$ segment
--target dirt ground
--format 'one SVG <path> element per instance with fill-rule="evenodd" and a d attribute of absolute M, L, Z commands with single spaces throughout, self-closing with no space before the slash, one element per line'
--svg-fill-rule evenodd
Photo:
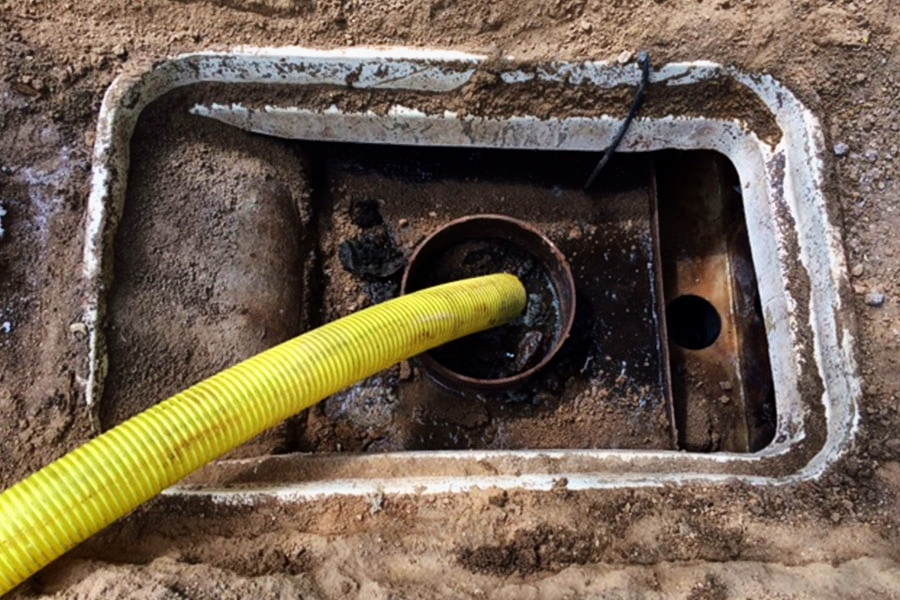
<path fill-rule="evenodd" d="M 95 117 L 105 88 L 125 66 L 181 52 L 246 44 L 328 46 L 387 44 L 449 48 L 534 59 L 614 58 L 624 51 L 649 50 L 655 62 L 706 59 L 776 76 L 821 117 L 832 153 L 828 160 L 828 194 L 840 207 L 858 314 L 858 355 L 864 380 L 861 429 L 852 452 L 817 481 L 774 490 L 738 485 L 622 491 L 476 492 L 463 497 L 404 497 L 387 499 L 376 511 L 368 498 L 246 509 L 158 499 L 54 564 L 12 594 L 17 597 L 276 598 L 420 598 L 443 597 L 540 598 L 823 598 L 900 596 L 900 413 L 897 398 L 900 393 L 900 252 L 897 166 L 900 159 L 900 14 L 891 0 L 564 0 L 541 2 L 502 0 L 368 2 L 361 0 L 192 0 L 149 2 L 1 0 L 0 9 L 0 337 L 0 486 L 5 487 L 90 438 L 90 419 L 74 384 L 81 338 L 79 274 Z M 270 327 L 285 334 L 303 324 L 279 320 Z"/>

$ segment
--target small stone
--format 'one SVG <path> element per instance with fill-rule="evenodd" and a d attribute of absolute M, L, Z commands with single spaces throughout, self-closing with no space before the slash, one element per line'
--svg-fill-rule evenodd
<path fill-rule="evenodd" d="M 582 233 L 579 227 L 573 226 L 569 231 L 567 235 L 567 240 L 576 240 L 582 238 Z"/>
<path fill-rule="evenodd" d="M 625 50 L 617 56 L 616 61 L 620 64 L 625 64 L 631 61 L 634 55 L 632 51 Z"/>
<path fill-rule="evenodd" d="M 398 220 L 398 227 L 403 228 L 407 227 L 409 225 L 409 221 L 405 218 L 402 218 Z"/>
<path fill-rule="evenodd" d="M 857 264 L 852 268 L 851 273 L 854 277 L 858 277 L 862 275 L 864 271 L 864 266 L 861 264 Z"/>
<path fill-rule="evenodd" d="M 720 381 L 719 384 L 720 388 L 724 391 L 730 391 L 733 389 L 733 385 L 731 381 Z"/>
<path fill-rule="evenodd" d="M 10 334 L 12 326 L 10 321 L 4 321 L 0 326 L 0 332 L 2 332 L 6 334 Z"/>
<path fill-rule="evenodd" d="M 87 328 L 84 322 L 73 322 L 69 327 L 71 333 L 81 335 L 87 335 Z"/>
<path fill-rule="evenodd" d="M 848 154 L 850 149 L 846 143 L 838 143 L 834 145 L 833 151 L 836 156 L 844 156 Z"/>
<path fill-rule="evenodd" d="M 864 301 L 866 305 L 873 307 L 879 307 L 883 305 L 885 301 L 885 295 L 880 292 L 870 292 L 865 295 Z"/>
<path fill-rule="evenodd" d="M 427 215 L 431 218 L 437 218 L 437 213 L 434 211 L 430 211 Z"/>
<path fill-rule="evenodd" d="M 378 492 L 369 498 L 370 505 L 369 510 L 370 514 L 374 515 L 383 510 L 385 500 L 385 496 L 382 492 Z"/>
<path fill-rule="evenodd" d="M 866 81 L 867 77 L 868 76 L 864 73 L 861 72 L 856 74 L 856 81 L 859 83 Z"/>
<path fill-rule="evenodd" d="M 835 511 L 831 513 L 830 518 L 833 523 L 839 523 L 841 519 L 841 517 L 839 513 Z"/>
<path fill-rule="evenodd" d="M 33 97 L 37 97 L 42 94 L 30 84 L 20 80 L 13 84 L 13 88 L 19 93 Z M 28 80 L 30 83 L 31 79 L 29 76 Z"/>
<path fill-rule="evenodd" d="M 583 32 L 588 33 L 590 33 L 592 29 L 592 24 L 586 20 L 582 20 L 580 23 L 580 28 Z"/>
<path fill-rule="evenodd" d="M 399 379 L 402 381 L 407 381 L 413 378 L 413 374 L 412 367 L 408 361 L 402 361 L 399 366 Z"/>
<path fill-rule="evenodd" d="M 730 403 L 730 398 L 724 395 L 719 398 L 719 400 L 722 405 L 726 405 Z"/>

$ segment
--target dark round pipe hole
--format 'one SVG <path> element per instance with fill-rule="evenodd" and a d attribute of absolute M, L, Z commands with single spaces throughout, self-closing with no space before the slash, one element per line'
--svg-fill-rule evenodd
<path fill-rule="evenodd" d="M 433 233 L 420 244 L 410 258 L 401 285 L 401 294 L 449 281 L 497 272 L 515 273 L 523 282 L 529 295 L 526 314 L 507 325 L 452 342 L 416 357 L 416 361 L 433 377 L 451 389 L 499 390 L 516 386 L 548 364 L 569 336 L 575 313 L 575 292 L 574 281 L 568 262 L 548 237 L 528 224 L 503 215 L 472 215 L 450 222 Z"/>
<path fill-rule="evenodd" d="M 693 295 L 683 295 L 670 302 L 666 311 L 668 337 L 677 345 L 690 350 L 699 350 L 711 346 L 718 338 L 721 332 L 722 325 L 720 316 L 714 306 L 706 299 Z"/>

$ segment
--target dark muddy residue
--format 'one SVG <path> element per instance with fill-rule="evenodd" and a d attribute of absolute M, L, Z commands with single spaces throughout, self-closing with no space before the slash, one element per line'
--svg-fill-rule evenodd
<path fill-rule="evenodd" d="M 498 379 L 516 375 L 539 363 L 552 348 L 562 326 L 559 304 L 550 274 L 531 254 L 515 243 L 498 238 L 466 240 L 439 253 L 418 270 L 421 274 L 410 289 L 419 289 L 461 279 L 502 272 L 514 274 L 522 281 L 528 295 L 528 303 L 525 313 L 508 324 L 446 344 L 432 351 L 431 356 L 441 364 L 459 374 L 480 379 Z"/>
<path fill-rule="evenodd" d="M 363 231 L 357 237 L 343 241 L 340 245 L 338 253 L 339 259 L 345 270 L 359 277 L 383 279 L 398 273 L 406 264 L 406 258 L 384 221 L 377 200 L 362 200 L 354 203 L 350 210 L 351 220 Z"/>

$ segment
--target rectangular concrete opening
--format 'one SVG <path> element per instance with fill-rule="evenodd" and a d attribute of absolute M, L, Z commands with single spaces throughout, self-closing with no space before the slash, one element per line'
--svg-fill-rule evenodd
<path fill-rule="evenodd" d="M 115 250 L 117 259 L 109 319 L 109 384 L 101 408 L 102 425 L 109 427 L 208 374 L 299 333 L 397 295 L 405 261 L 422 239 L 452 219 L 475 214 L 505 214 L 529 223 L 549 237 L 567 258 L 576 281 L 577 311 L 571 337 L 552 362 L 524 384 L 498 392 L 451 389 L 434 381 L 415 360 L 389 369 L 334 396 L 237 452 L 239 456 L 309 452 L 393 452 L 430 450 L 617 449 L 753 452 L 768 444 L 774 431 L 775 411 L 765 337 L 736 172 L 725 157 L 714 152 L 669 151 L 617 154 L 590 191 L 581 189 L 599 153 L 282 141 L 249 133 L 178 109 L 163 100 L 145 111 L 130 145 L 134 162 Z M 701 314 L 678 308 L 686 295 L 706 303 L 716 324 L 711 331 Z"/>
<path fill-rule="evenodd" d="M 537 374 L 528 392 L 509 390 L 496 397 L 445 398 L 414 363 L 394 368 L 263 436 L 169 492 L 247 503 L 337 494 L 434 493 L 484 487 L 551 489 L 563 480 L 570 489 L 659 485 L 689 481 L 776 484 L 817 477 L 854 439 L 860 390 L 848 313 L 846 264 L 823 190 L 823 139 L 817 118 L 787 89 L 772 78 L 702 61 L 654 67 L 646 102 L 597 188 L 584 195 L 580 183 L 615 136 L 641 75 L 637 66 L 590 62 L 529 64 L 450 52 L 365 48 L 329 51 L 287 48 L 184 55 L 118 79 L 106 94 L 98 123 L 84 250 L 86 368 L 78 379 L 98 430 L 287 337 L 396 293 L 396 269 L 420 238 L 458 214 L 496 211 L 525 219 L 547 233 L 566 253 L 580 280 L 579 327 L 553 366 Z M 380 261 L 359 260 L 358 243 L 390 250 Z"/>

